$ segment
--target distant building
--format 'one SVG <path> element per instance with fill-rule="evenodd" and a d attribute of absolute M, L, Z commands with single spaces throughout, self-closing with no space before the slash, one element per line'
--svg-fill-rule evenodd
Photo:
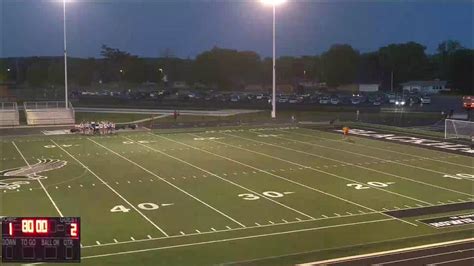
<path fill-rule="evenodd" d="M 446 88 L 447 81 L 437 80 L 434 80 L 430 81 L 410 81 L 403 83 L 399 84 L 402 86 L 403 91 L 411 93 L 435 94 L 436 94 L 442 91 L 448 91 L 450 90 Z"/>
<path fill-rule="evenodd" d="M 189 88 L 188 84 L 184 81 L 174 81 L 171 86 L 174 89 L 187 89 Z"/>
<path fill-rule="evenodd" d="M 380 85 L 378 84 L 359 84 L 358 87 L 358 91 L 361 92 L 378 92 L 379 90 Z"/>

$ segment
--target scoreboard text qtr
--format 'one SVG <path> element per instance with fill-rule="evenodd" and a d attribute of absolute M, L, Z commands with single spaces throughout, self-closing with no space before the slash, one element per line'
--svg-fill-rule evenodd
<path fill-rule="evenodd" d="M 2 231 L 2 263 L 13 262 L 80 262 L 80 236 L 81 226 L 79 217 L 4 217 L 1 219 Z"/>

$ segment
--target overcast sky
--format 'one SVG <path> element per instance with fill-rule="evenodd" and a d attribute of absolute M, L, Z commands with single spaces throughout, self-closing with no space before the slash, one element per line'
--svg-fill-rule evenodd
<path fill-rule="evenodd" d="M 166 0 L 67 0 L 68 53 L 75 57 L 99 57 L 100 45 L 105 44 L 142 56 L 159 57 L 167 47 L 175 55 L 181 57 L 192 57 L 215 46 L 243 50 L 253 50 L 264 56 L 271 56 L 272 8 L 263 5 L 257 0 Z M 387 44 L 415 41 L 427 46 L 429 53 L 433 53 L 440 42 L 447 39 L 459 40 L 464 46 L 472 48 L 474 38 L 473 23 L 474 3 L 470 0 L 431 0 L 407 1 L 309 0 L 304 1 L 290 0 L 277 8 L 277 55 L 317 55 L 336 43 L 348 43 L 361 52 L 372 51 Z M 62 0 L 0 0 L 0 56 L 32 56 L 61 55 L 63 42 Z"/>

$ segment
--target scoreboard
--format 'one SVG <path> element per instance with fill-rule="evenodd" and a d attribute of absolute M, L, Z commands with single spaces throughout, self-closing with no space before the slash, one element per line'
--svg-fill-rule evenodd
<path fill-rule="evenodd" d="M 80 262 L 80 234 L 81 226 L 79 217 L 1 217 L 2 235 L 2 263 L 14 262 L 16 263 L 53 262 Z"/>

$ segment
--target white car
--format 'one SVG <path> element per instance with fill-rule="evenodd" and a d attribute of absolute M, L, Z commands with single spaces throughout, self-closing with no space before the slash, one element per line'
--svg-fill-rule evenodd
<path fill-rule="evenodd" d="M 330 101 L 329 97 L 321 97 L 319 101 L 320 104 L 328 104 Z"/>
<path fill-rule="evenodd" d="M 398 106 L 404 106 L 406 104 L 406 100 L 402 98 L 399 98 L 395 100 L 395 105 Z"/>
<path fill-rule="evenodd" d="M 278 103 L 287 103 L 289 99 L 286 97 L 281 97 L 278 99 Z"/>
<path fill-rule="evenodd" d="M 339 98 L 335 97 L 332 97 L 330 101 L 331 104 L 335 105 L 339 104 L 340 101 Z"/>
<path fill-rule="evenodd" d="M 428 96 L 422 96 L 420 99 L 420 103 L 423 104 L 430 104 L 431 102 L 431 98 Z"/>
<path fill-rule="evenodd" d="M 290 98 L 288 102 L 292 104 L 294 104 L 298 103 L 298 99 L 296 98 Z"/>
<path fill-rule="evenodd" d="M 360 104 L 361 101 L 359 97 L 352 97 L 351 99 L 351 103 L 354 105 L 356 105 Z"/>

